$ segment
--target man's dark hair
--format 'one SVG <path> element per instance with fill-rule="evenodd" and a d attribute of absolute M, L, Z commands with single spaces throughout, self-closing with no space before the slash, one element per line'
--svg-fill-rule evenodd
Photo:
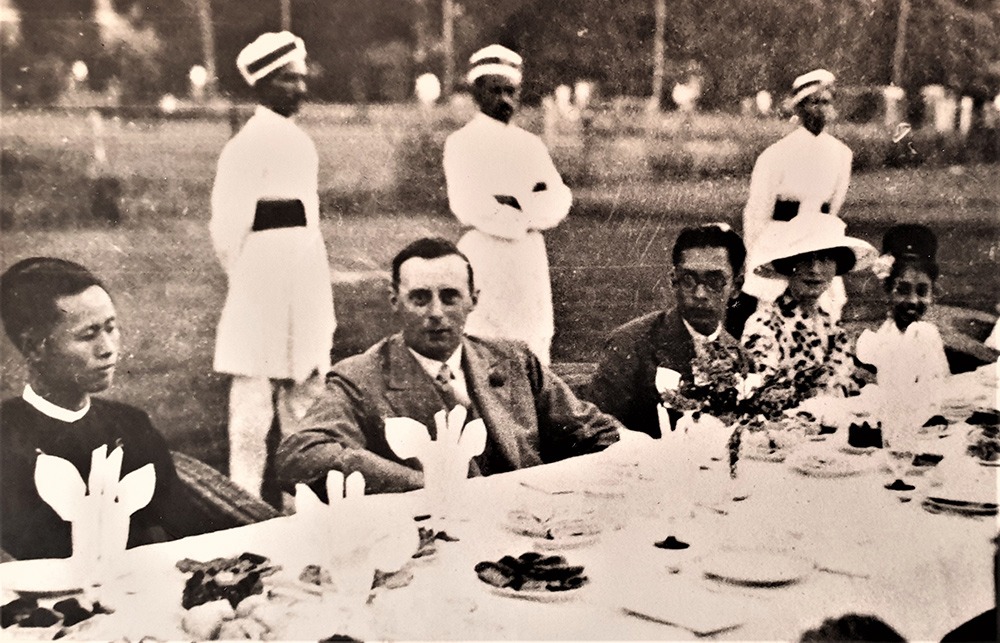
<path fill-rule="evenodd" d="M 474 293 L 474 286 L 473 271 L 469 260 L 457 247 L 452 241 L 439 237 L 420 238 L 409 244 L 400 251 L 392 260 L 392 286 L 394 291 L 398 291 L 400 280 L 400 269 L 403 263 L 412 258 L 433 259 L 453 255 L 461 257 L 467 266 L 469 293 Z"/>
<path fill-rule="evenodd" d="M 82 265 L 62 259 L 46 257 L 32 257 L 15 263 L 0 276 L 0 315 L 5 331 L 18 350 L 24 354 L 28 347 L 26 340 L 33 335 L 37 338 L 43 337 L 59 322 L 61 314 L 56 305 L 56 300 L 61 297 L 76 295 L 93 286 L 97 286 L 106 289 L 101 281 Z"/>
<path fill-rule="evenodd" d="M 741 274 L 746 256 L 746 249 L 741 236 L 725 224 L 712 223 L 693 227 L 687 227 L 682 230 L 675 241 L 672 252 L 672 262 L 675 267 L 681 262 L 684 251 L 697 248 L 714 247 L 720 247 L 725 249 L 735 278 Z"/>

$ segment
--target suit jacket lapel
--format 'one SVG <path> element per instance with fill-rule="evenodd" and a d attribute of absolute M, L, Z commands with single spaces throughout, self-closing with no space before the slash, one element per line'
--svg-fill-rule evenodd
<path fill-rule="evenodd" d="M 433 382 L 410 352 L 403 341 L 402 336 L 397 334 L 387 339 L 385 368 L 386 386 L 386 396 L 390 406 L 397 417 L 409 417 L 426 425 L 432 437 L 436 440 L 436 428 L 433 417 L 435 413 L 444 407 L 439 393 Z"/>
<path fill-rule="evenodd" d="M 658 365 L 672 369 L 683 374 L 691 374 L 691 365 L 695 357 L 695 351 L 692 338 L 683 324 L 679 314 L 676 310 L 670 310 L 661 317 L 660 323 L 654 327 L 653 345 L 655 349 L 655 356 Z"/>
<path fill-rule="evenodd" d="M 480 416 L 486 425 L 488 438 L 497 455 L 503 460 L 517 467 L 521 459 L 517 444 L 511 437 L 496 429 L 500 426 L 510 425 L 512 421 L 509 416 L 512 405 L 512 365 L 506 361 L 480 349 L 478 344 L 463 339 L 463 364 L 471 398 L 476 405 Z"/>

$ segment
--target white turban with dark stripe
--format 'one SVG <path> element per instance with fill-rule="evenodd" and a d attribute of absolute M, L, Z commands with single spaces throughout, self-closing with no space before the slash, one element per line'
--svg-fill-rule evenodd
<path fill-rule="evenodd" d="M 792 106 L 798 105 L 803 99 L 810 95 L 828 87 L 834 83 L 836 77 L 832 73 L 824 69 L 817 69 L 797 77 L 792 84 L 792 97 L 790 102 Z"/>
<path fill-rule="evenodd" d="M 520 83 L 522 79 L 521 67 L 523 62 L 521 56 L 512 50 L 497 44 L 492 44 L 477 51 L 469 59 L 470 69 L 467 75 L 467 81 L 471 84 L 479 77 L 487 75 L 498 75 L 506 77 L 516 84 Z"/>
<path fill-rule="evenodd" d="M 257 81 L 289 63 L 298 63 L 305 72 L 306 50 L 302 39 L 287 31 L 275 33 L 265 33 L 244 48 L 239 54 L 236 61 L 237 66 L 242 76 L 250 86 L 254 86 Z"/>

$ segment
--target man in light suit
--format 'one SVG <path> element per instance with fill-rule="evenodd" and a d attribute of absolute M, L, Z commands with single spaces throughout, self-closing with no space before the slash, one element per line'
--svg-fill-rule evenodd
<path fill-rule="evenodd" d="M 392 266 L 392 304 L 402 321 L 403 331 L 380 341 L 363 354 L 339 362 L 328 376 L 326 394 L 316 402 L 302 423 L 308 429 L 286 437 L 279 449 L 277 461 L 280 479 L 287 489 L 299 482 L 316 483 L 331 469 L 363 472 L 369 492 L 398 492 L 422 487 L 424 478 L 416 462 L 399 460 L 386 443 L 384 421 L 388 417 L 410 417 L 434 430 L 433 414 L 461 402 L 484 420 L 488 435 L 486 450 L 470 466 L 470 475 L 491 475 L 602 450 L 619 440 L 619 423 L 589 403 L 576 398 L 567 385 L 542 364 L 523 342 L 501 339 L 483 339 L 464 335 L 466 319 L 477 303 L 472 267 L 453 243 L 439 238 L 416 240 L 395 256 Z"/>
<path fill-rule="evenodd" d="M 661 400 L 655 385 L 657 367 L 674 370 L 683 378 L 692 379 L 692 364 L 703 351 L 724 352 L 738 363 L 747 364 L 743 348 L 724 328 L 727 307 L 733 294 L 738 291 L 746 251 L 740 236 L 723 223 L 684 228 L 678 236 L 672 251 L 673 270 L 672 279 L 677 307 L 648 313 L 614 330 L 607 341 L 586 396 L 604 411 L 618 418 L 627 428 L 660 438 L 656 406 Z"/>

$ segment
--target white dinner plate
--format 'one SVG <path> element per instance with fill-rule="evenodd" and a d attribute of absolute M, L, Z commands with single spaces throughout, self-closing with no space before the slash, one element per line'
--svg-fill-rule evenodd
<path fill-rule="evenodd" d="M 810 477 L 831 478 L 853 476 L 867 471 L 870 467 L 870 462 L 856 458 L 848 458 L 835 453 L 797 453 L 787 460 L 790 467 L 797 472 Z"/>
<path fill-rule="evenodd" d="M 965 516 L 996 516 L 998 512 L 997 504 L 984 504 L 974 503 L 963 505 L 928 497 L 923 501 L 922 506 L 928 511 L 932 513 L 948 513 Z"/>
<path fill-rule="evenodd" d="M 718 551 L 701 558 L 700 565 L 704 576 L 709 579 L 733 584 L 762 587 L 773 587 L 785 585 L 802 580 L 814 570 L 814 563 L 804 558 L 779 552 L 771 552 L 756 550 Z"/>
<path fill-rule="evenodd" d="M 547 590 L 535 591 L 523 591 L 517 590 L 507 587 L 498 587 L 482 582 L 487 588 L 492 593 L 499 596 L 537 602 L 543 602 L 547 603 L 568 601 L 576 599 L 579 595 L 588 585 L 586 584 L 576 589 L 560 591 L 551 591 Z"/>
<path fill-rule="evenodd" d="M 573 549 L 588 546 L 597 542 L 600 537 L 600 533 L 591 533 L 552 539 L 541 537 L 533 539 L 536 547 L 549 551 L 557 551 L 567 549 Z"/>
<path fill-rule="evenodd" d="M 32 560 L 13 561 L 0 565 L 0 587 L 22 595 L 43 598 L 70 595 L 82 592 L 82 586 L 69 559 L 38 559 Z"/>
<path fill-rule="evenodd" d="M 879 447 L 858 447 L 848 444 L 843 444 L 838 448 L 841 452 L 852 455 L 869 455 L 879 450 Z"/>

